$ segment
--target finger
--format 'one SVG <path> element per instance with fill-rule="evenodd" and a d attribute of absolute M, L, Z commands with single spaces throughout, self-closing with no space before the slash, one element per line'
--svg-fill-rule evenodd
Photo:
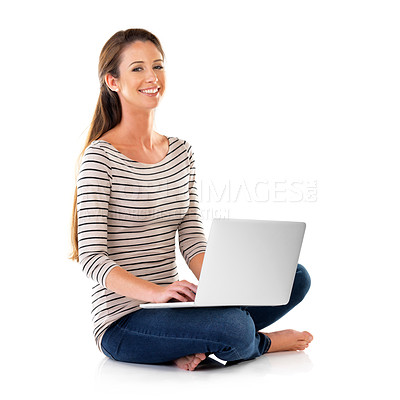
<path fill-rule="evenodd" d="M 181 287 L 186 287 L 193 291 L 195 294 L 197 291 L 197 285 L 196 285 L 185 280 L 181 281 L 176 281 L 179 282 L 181 285 Z"/>
<path fill-rule="evenodd" d="M 195 297 L 197 292 L 197 287 L 191 287 L 183 286 L 182 289 L 183 293 L 187 296 L 193 300 L 194 300 Z"/>
<path fill-rule="evenodd" d="M 182 302 L 186 302 L 188 300 L 185 297 L 178 293 L 176 292 L 174 292 L 170 294 L 171 298 L 173 298 L 177 300 Z"/>
<path fill-rule="evenodd" d="M 191 301 L 194 301 L 195 297 L 196 294 L 188 288 L 184 287 L 183 287 L 179 289 L 179 293 L 183 295 Z"/>
<path fill-rule="evenodd" d="M 195 300 L 189 297 L 184 294 L 180 294 L 184 297 L 185 300 L 184 301 L 188 302 L 192 302 Z"/>
<path fill-rule="evenodd" d="M 196 293 L 186 286 L 182 285 L 174 285 L 178 287 L 175 287 L 171 288 L 174 292 L 178 293 L 188 299 L 188 301 L 194 301 Z"/>
<path fill-rule="evenodd" d="M 187 302 L 193 302 L 194 300 L 195 299 L 189 296 L 184 293 L 180 293 L 180 297 L 181 295 L 183 299 L 182 301 Z"/>
<path fill-rule="evenodd" d="M 173 289 L 169 291 L 169 296 L 172 298 L 176 299 L 181 302 L 194 301 L 194 297 L 195 295 L 191 292 L 186 293 L 181 289 L 183 288 L 171 288 Z"/>

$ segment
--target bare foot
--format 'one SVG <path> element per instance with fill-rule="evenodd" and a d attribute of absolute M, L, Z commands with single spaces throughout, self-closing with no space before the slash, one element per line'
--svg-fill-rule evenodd
<path fill-rule="evenodd" d="M 262 333 L 271 339 L 271 344 L 268 353 L 274 352 L 287 351 L 303 350 L 308 347 L 309 343 L 313 340 L 313 336 L 309 332 L 305 331 L 301 332 L 293 330 L 285 330 L 269 333 L 259 332 Z"/>
<path fill-rule="evenodd" d="M 203 353 L 199 353 L 195 354 L 182 357 L 173 361 L 181 369 L 193 371 L 198 365 L 198 364 L 206 358 L 206 355 Z"/>

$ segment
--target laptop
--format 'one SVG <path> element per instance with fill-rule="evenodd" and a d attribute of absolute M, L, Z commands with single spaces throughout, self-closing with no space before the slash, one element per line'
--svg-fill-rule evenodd
<path fill-rule="evenodd" d="M 304 235 L 306 224 L 301 222 L 215 218 L 212 222 L 200 277 L 194 302 L 180 302 L 176 300 L 165 303 L 146 303 L 140 304 L 141 308 L 216 307 L 221 306 L 274 306 L 287 304 L 289 301 Z"/>

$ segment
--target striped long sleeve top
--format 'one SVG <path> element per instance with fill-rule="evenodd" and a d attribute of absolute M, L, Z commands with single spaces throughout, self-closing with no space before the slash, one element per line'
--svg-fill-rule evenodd
<path fill-rule="evenodd" d="M 192 257 L 206 250 L 206 240 L 201 219 L 195 179 L 195 167 L 192 149 L 188 142 L 174 137 L 169 137 L 169 150 L 164 159 L 155 164 L 144 164 L 130 159 L 104 140 L 95 140 L 85 149 L 77 178 L 77 202 L 79 262 L 83 271 L 95 284 L 92 289 L 92 316 L 94 327 L 94 337 L 100 352 L 102 336 L 109 325 L 124 315 L 139 310 L 139 304 L 144 302 L 136 299 L 122 296 L 106 288 L 105 283 L 107 275 L 115 266 L 119 266 L 138 277 L 160 285 L 168 285 L 179 279 L 175 256 L 175 237 L 178 230 L 179 248 L 188 266 Z"/>

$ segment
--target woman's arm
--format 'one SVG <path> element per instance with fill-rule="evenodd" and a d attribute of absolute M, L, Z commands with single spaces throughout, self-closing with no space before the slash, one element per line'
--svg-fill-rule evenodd
<path fill-rule="evenodd" d="M 119 266 L 115 266 L 109 273 L 106 278 L 106 282 L 105 282 L 107 289 L 124 296 L 147 302 L 154 302 L 155 293 L 160 287 L 153 283 L 137 277 L 125 270 Z"/>
<path fill-rule="evenodd" d="M 196 255 L 190 260 L 189 267 L 199 281 L 200 278 L 201 270 L 204 258 L 205 252 L 201 252 L 203 253 L 199 253 Z"/>
<path fill-rule="evenodd" d="M 133 275 L 119 266 L 115 266 L 108 274 L 106 278 L 106 288 L 118 294 L 138 300 L 147 302 L 158 303 L 163 303 L 173 299 L 180 301 L 194 301 L 197 288 L 197 286 L 185 280 L 181 281 L 176 281 L 166 286 L 161 286 L 137 277 Z"/>
<path fill-rule="evenodd" d="M 199 206 L 199 202 L 196 185 L 196 171 L 193 151 L 191 145 L 185 141 L 187 148 L 188 175 L 189 199 L 189 207 L 187 212 L 178 226 L 179 245 L 181 253 L 190 269 L 192 270 L 195 276 L 199 279 L 204 255 L 199 255 L 205 252 L 207 243 L 201 218 L 201 211 Z"/>

